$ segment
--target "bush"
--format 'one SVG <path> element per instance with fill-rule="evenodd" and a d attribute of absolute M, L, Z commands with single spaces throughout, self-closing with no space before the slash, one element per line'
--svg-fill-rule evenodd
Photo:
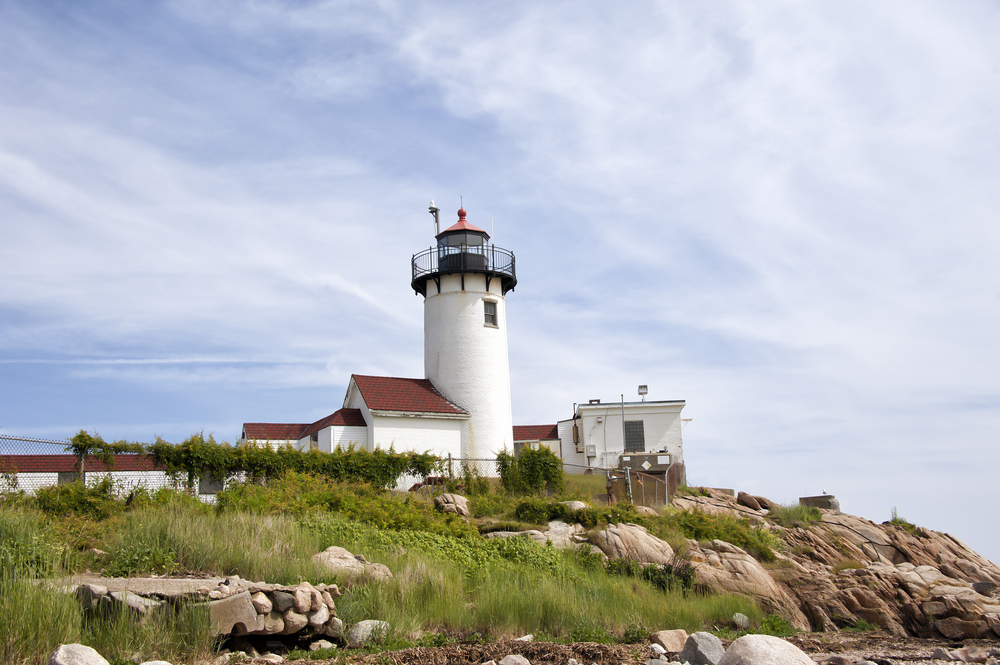
<path fill-rule="evenodd" d="M 772 511 L 768 516 L 785 528 L 809 528 L 812 524 L 821 520 L 822 514 L 818 508 L 800 505 L 792 505 L 788 506 L 782 506 Z"/>
<path fill-rule="evenodd" d="M 114 497 L 112 478 L 105 476 L 102 480 L 90 487 L 85 486 L 83 482 L 77 482 L 40 488 L 35 495 L 35 504 L 44 512 L 59 515 L 82 515 L 100 520 L 106 519 L 123 510 L 123 505 Z"/>
<path fill-rule="evenodd" d="M 696 575 L 694 567 L 688 560 L 675 555 L 669 564 L 653 564 L 643 565 L 631 559 L 611 559 L 606 564 L 605 569 L 608 574 L 643 579 L 662 591 L 688 591 L 692 589 L 696 580 Z"/>
<path fill-rule="evenodd" d="M 793 635 L 797 632 L 793 626 L 785 619 L 774 614 L 770 614 L 763 619 L 757 632 L 763 634 L 779 637 L 787 637 Z"/>
<path fill-rule="evenodd" d="M 898 516 L 896 507 L 893 507 L 891 511 L 891 518 L 888 522 L 888 524 L 900 527 L 907 531 L 910 535 L 917 536 L 917 527 L 904 518 Z"/>
<path fill-rule="evenodd" d="M 554 494 L 562 492 L 565 486 L 565 482 L 562 462 L 556 454 L 546 447 L 540 446 L 536 448 L 527 447 L 516 457 L 504 451 L 497 455 L 497 464 L 503 488 L 510 494 L 539 494 L 543 492 Z"/>
<path fill-rule="evenodd" d="M 758 559 L 767 562 L 776 560 L 774 550 L 783 547 L 782 542 L 772 533 L 746 519 L 726 514 L 712 514 L 696 509 L 691 511 L 669 510 L 660 517 L 648 518 L 647 522 L 652 533 L 667 540 L 672 532 L 680 532 L 684 537 L 697 540 L 721 540 L 739 547 Z"/>

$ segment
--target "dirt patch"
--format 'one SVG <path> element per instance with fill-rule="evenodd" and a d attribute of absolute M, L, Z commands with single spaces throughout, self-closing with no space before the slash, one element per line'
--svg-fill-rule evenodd
<path fill-rule="evenodd" d="M 460 644 L 433 648 L 425 647 L 353 657 L 346 651 L 338 662 L 342 664 L 348 662 L 365 665 L 480 665 L 490 660 L 498 661 L 508 654 L 521 654 L 534 665 L 564 665 L 572 658 L 584 665 L 640 665 L 650 658 L 643 645 L 611 645 L 591 643 L 562 644 L 541 642 L 501 641 L 489 644 Z M 931 661 L 931 654 L 937 646 L 948 649 L 977 646 L 987 651 L 994 649 L 1000 651 L 1000 640 L 969 640 L 960 643 L 947 640 L 900 637 L 878 632 L 866 633 L 804 633 L 787 639 L 820 664 L 833 655 L 845 657 L 854 662 L 868 660 L 884 665 L 899 664 L 917 661 Z M 330 660 L 319 661 L 304 660 L 295 662 L 304 665 L 325 665 L 335 662 Z M 731 642 L 723 641 L 727 647 Z"/>

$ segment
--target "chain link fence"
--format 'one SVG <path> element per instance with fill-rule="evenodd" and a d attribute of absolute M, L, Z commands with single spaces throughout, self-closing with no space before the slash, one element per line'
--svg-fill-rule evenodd
<path fill-rule="evenodd" d="M 141 487 L 151 492 L 162 488 L 185 489 L 185 479 L 168 474 L 149 455 L 135 454 L 115 454 L 111 464 L 90 456 L 82 458 L 73 454 L 67 447 L 71 442 L 4 435 L 0 435 L 0 491 L 23 491 L 30 494 L 44 487 L 82 481 L 90 488 L 108 478 L 116 495 L 124 496 Z M 214 494 L 222 489 L 221 483 L 214 479 L 207 477 L 201 479 L 197 486 L 199 498 L 209 502 L 214 501 Z"/>
<path fill-rule="evenodd" d="M 70 442 L 0 435 L 0 491 L 23 491 L 33 493 L 42 487 L 64 484 L 81 480 L 89 487 L 110 477 L 114 493 L 124 496 L 141 487 L 151 492 L 162 488 L 186 489 L 186 478 L 169 474 L 148 455 L 134 454 L 116 454 L 111 465 L 93 457 L 81 459 L 66 449 Z M 593 502 L 604 503 L 628 501 L 638 506 L 657 507 L 668 503 L 676 488 L 678 480 L 671 478 L 670 470 L 663 476 L 640 473 L 633 470 L 584 466 L 563 462 L 564 473 L 573 476 L 588 476 L 594 479 L 577 481 Z M 440 475 L 427 477 L 403 476 L 398 479 L 395 489 L 416 491 L 431 495 L 448 488 L 460 493 L 468 488 L 471 483 L 485 483 L 491 492 L 502 492 L 497 458 L 459 458 L 450 456 L 442 460 Z M 198 498 L 211 503 L 224 486 L 222 481 L 206 475 L 191 490 L 197 490 Z M 245 474 L 236 474 L 230 481 L 243 481 Z"/>

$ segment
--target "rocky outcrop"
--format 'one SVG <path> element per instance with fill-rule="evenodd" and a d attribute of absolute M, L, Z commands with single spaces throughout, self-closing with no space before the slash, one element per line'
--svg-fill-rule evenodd
<path fill-rule="evenodd" d="M 765 610 L 778 614 L 784 617 L 800 630 L 809 630 L 810 624 L 793 597 L 763 568 L 759 562 L 742 549 L 720 540 L 715 540 L 703 548 L 693 539 L 689 544 L 688 557 L 696 566 L 697 583 L 700 587 L 719 594 L 737 594 L 756 598 Z"/>
<path fill-rule="evenodd" d="M 690 542 L 689 553 L 701 586 L 722 593 L 738 593 L 757 598 L 766 610 L 776 612 L 801 629 L 834 630 L 864 622 L 899 636 L 944 637 L 955 640 L 988 636 L 1000 637 L 1000 569 L 952 536 L 919 527 L 877 523 L 830 509 L 820 509 L 821 519 L 805 528 L 783 528 L 765 519 L 774 502 L 740 493 L 736 498 L 709 489 L 706 496 L 677 496 L 674 507 L 749 518 L 762 528 L 772 530 L 788 544 L 786 549 L 776 552 L 778 561 L 762 565 L 737 547 L 715 540 L 711 544 Z M 754 501 L 762 508 L 752 509 Z"/>
<path fill-rule="evenodd" d="M 644 527 L 634 524 L 626 523 L 609 525 L 604 529 L 591 534 L 590 542 L 597 546 L 609 559 L 631 559 L 641 563 L 650 564 L 670 564 L 674 557 L 674 552 L 670 545 L 664 541 L 648 533 Z"/>

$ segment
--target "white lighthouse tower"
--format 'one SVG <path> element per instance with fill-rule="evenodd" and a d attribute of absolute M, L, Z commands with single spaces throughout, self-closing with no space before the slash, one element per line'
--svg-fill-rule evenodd
<path fill-rule="evenodd" d="M 464 458 L 491 458 L 502 449 L 513 450 L 513 440 L 505 308 L 505 295 L 516 286 L 514 253 L 489 244 L 490 234 L 466 221 L 466 211 L 460 208 L 457 223 L 436 235 L 437 246 L 413 255 L 411 288 L 424 297 L 424 355 L 425 377 L 448 399 L 471 414 L 462 432 L 461 450 Z M 438 221 L 439 211 L 431 201 L 430 210 Z"/>

